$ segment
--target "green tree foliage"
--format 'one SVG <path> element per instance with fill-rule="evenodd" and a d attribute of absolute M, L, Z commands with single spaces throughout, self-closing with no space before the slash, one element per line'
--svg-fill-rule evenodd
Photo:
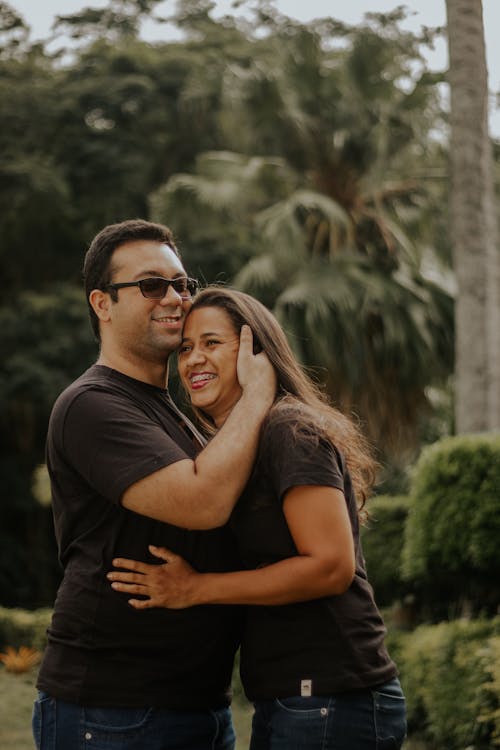
<path fill-rule="evenodd" d="M 346 411 L 357 410 L 376 442 L 395 454 L 416 439 L 420 413 L 430 406 L 426 390 L 431 381 L 442 383 L 452 366 L 452 300 L 446 284 L 426 272 L 446 250 L 432 247 L 428 221 L 440 184 L 433 179 L 441 159 L 441 146 L 429 136 L 440 117 L 436 97 L 436 78 L 415 67 L 421 60 L 420 46 L 429 40 L 400 31 L 401 10 L 387 16 L 375 15 L 359 28 L 348 28 L 327 20 L 301 25 L 271 13 L 264 17 L 267 35 L 254 41 L 254 57 L 243 65 L 235 61 L 226 74 L 220 120 L 228 141 L 238 147 L 240 152 L 211 152 L 198 157 L 196 173 L 175 175 L 151 197 L 154 216 L 180 218 L 188 239 L 202 247 L 204 238 L 213 246 L 219 226 L 220 247 L 233 243 L 233 260 L 251 256 L 233 281 L 271 306 L 291 334 L 297 354 L 306 365 L 321 366 L 320 377 L 333 397 Z M 201 216 L 204 222 L 189 232 L 188 213 Z M 239 228 L 225 238 L 228 219 Z M 334 45 L 335 34 L 345 42 L 341 50 Z"/>
<path fill-rule="evenodd" d="M 112 41 L 132 39 L 136 39 L 140 30 L 141 22 L 152 15 L 155 7 L 162 0 L 110 0 L 109 5 L 103 8 L 85 7 L 79 12 L 69 15 L 58 15 L 54 25 L 55 30 L 67 34 L 74 40 L 106 37 Z"/>
<path fill-rule="evenodd" d="M 88 322 L 86 305 L 80 290 L 67 286 L 60 286 L 53 289 L 51 295 L 26 292 L 18 294 L 16 307 L 5 307 L 0 310 L 1 347 L 3 354 L 0 372 L 0 403 L 1 425 L 3 438 L 16 453 L 35 465 L 43 460 L 43 448 L 47 422 L 51 407 L 57 395 L 95 359 L 97 350 Z"/>
<path fill-rule="evenodd" d="M 443 622 L 437 625 L 423 625 L 410 633 L 392 631 L 389 637 L 389 647 L 398 664 L 401 680 L 407 699 L 409 737 L 424 741 L 427 748 L 461 750 L 472 747 L 476 750 L 487 750 L 498 745 L 499 732 L 498 707 L 500 703 L 497 662 L 500 637 L 500 622 L 498 618 L 489 620 Z"/>
<path fill-rule="evenodd" d="M 401 557 L 404 539 L 404 530 L 409 508 L 409 498 L 404 496 L 378 496 L 371 500 L 368 506 L 369 518 L 368 524 L 362 527 L 362 544 L 367 566 L 369 580 L 374 589 L 377 605 L 384 607 L 391 605 L 397 600 L 401 602 L 405 600 L 411 592 L 408 582 L 403 580 L 401 572 Z"/>
<path fill-rule="evenodd" d="M 498 512 L 498 493 L 500 485 L 500 438 L 497 434 L 448 438 L 424 450 L 415 468 L 411 491 L 412 501 L 405 532 L 405 546 L 403 552 L 404 575 L 416 584 L 424 601 L 431 602 L 435 613 L 450 614 L 450 603 L 456 610 L 495 612 L 500 600 L 498 573 L 500 569 L 500 518 Z"/>
<path fill-rule="evenodd" d="M 44 444 L 50 410 L 57 395 L 95 359 L 96 349 L 87 318 L 86 305 L 79 290 L 61 286 L 44 295 L 33 292 L 18 293 L 15 306 L 0 307 L 0 344 L 3 355 L 0 364 L 0 443 L 2 487 L 2 502 L 0 514 L 0 596 L 3 605 L 28 607 L 51 604 L 59 577 L 50 509 L 37 501 L 33 492 L 33 472 L 44 460 Z"/>
<path fill-rule="evenodd" d="M 74 250 L 75 240 L 71 222 L 73 215 L 70 203 L 70 192 L 65 175 L 64 165 L 57 160 L 54 151 L 54 135 L 57 131 L 59 104 L 58 92 L 59 74 L 51 69 L 50 63 L 39 47 L 31 48 L 21 53 L 17 47 L 7 56 L 5 46 L 0 61 L 0 93 L 3 103 L 0 113 L 0 144 L 2 156 L 0 160 L 0 273 L 6 284 L 6 293 L 27 287 L 38 287 L 46 283 L 58 272 L 63 276 L 72 272 L 77 279 L 70 250 Z M 65 263 L 70 258 L 73 263 Z"/>
<path fill-rule="evenodd" d="M 9 56 L 13 56 L 21 48 L 26 44 L 29 34 L 29 28 L 19 14 L 6 2 L 0 2 L 0 57 Z"/>
<path fill-rule="evenodd" d="M 245 264 L 251 260 L 255 245 L 260 243 L 259 232 L 254 230 L 248 204 L 255 208 L 283 193 L 282 181 L 289 171 L 281 159 L 271 160 L 258 157 L 249 157 L 231 152 L 204 152 L 196 158 L 194 173 L 179 173 L 174 175 L 163 185 L 150 195 L 151 214 L 156 220 L 166 222 L 170 217 L 177 233 L 181 239 L 181 248 L 185 247 L 183 254 L 191 273 L 197 275 L 206 283 L 217 281 L 231 281 Z M 193 222 L 193 214 L 198 219 Z M 263 296 L 261 287 L 259 297 Z"/>
<path fill-rule="evenodd" d="M 217 106 L 224 57 L 214 31 L 207 48 L 199 38 L 181 43 L 148 45 L 135 35 L 143 15 L 151 10 L 155 2 L 111 2 L 109 8 L 94 13 L 91 9 L 64 19 L 79 36 L 80 46 L 49 55 L 43 45 L 11 44 L 14 26 L 23 22 L 9 13 L 0 18 L 6 30 L 0 57 L 0 92 L 4 105 L 0 114 L 0 143 L 3 149 L 0 164 L 0 271 L 11 287 L 41 289 L 55 280 L 79 280 L 82 252 L 92 237 L 104 224 L 148 213 L 147 195 L 176 171 L 191 167 L 199 150 L 218 147 Z M 127 33 L 122 32 L 116 16 L 118 12 L 129 20 Z M 235 50 L 243 37 L 235 32 L 231 37 Z M 65 28 L 62 19 L 55 30 Z"/>

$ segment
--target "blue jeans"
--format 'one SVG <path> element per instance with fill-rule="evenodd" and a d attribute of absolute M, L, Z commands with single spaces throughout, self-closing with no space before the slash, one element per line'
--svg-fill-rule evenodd
<path fill-rule="evenodd" d="M 85 707 L 66 703 L 41 692 L 34 704 L 32 727 L 37 750 L 233 750 L 235 741 L 230 709 L 226 708 L 216 711 L 176 711 L 158 708 L 107 708 Z"/>
<path fill-rule="evenodd" d="M 378 688 L 336 694 L 331 696 L 293 697 L 256 702 L 252 726 L 251 750 L 400 750 L 406 731 L 406 717 L 405 700 L 398 680 L 394 679 Z"/>

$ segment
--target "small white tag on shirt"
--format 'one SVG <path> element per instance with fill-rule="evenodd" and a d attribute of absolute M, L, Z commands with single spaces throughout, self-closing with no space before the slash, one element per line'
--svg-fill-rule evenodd
<path fill-rule="evenodd" d="M 302 679 L 301 682 L 301 691 L 300 693 L 301 697 L 311 697 L 312 695 L 312 680 L 310 679 Z"/>

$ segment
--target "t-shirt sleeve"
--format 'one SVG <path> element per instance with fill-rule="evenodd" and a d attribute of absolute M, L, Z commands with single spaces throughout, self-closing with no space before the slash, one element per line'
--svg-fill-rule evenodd
<path fill-rule="evenodd" d="M 343 473 L 340 463 L 340 457 L 335 447 L 328 440 L 320 438 L 316 439 L 300 431 L 296 434 L 290 422 L 275 424 L 271 422 L 266 431 L 263 447 L 267 454 L 268 459 L 267 463 L 274 490 L 282 502 L 287 491 L 296 486 L 327 486 L 344 491 L 344 484 Z"/>
<path fill-rule="evenodd" d="M 113 393 L 99 390 L 87 390 L 76 397 L 67 408 L 60 435 L 62 453 L 78 473 L 102 496 L 114 502 L 119 502 L 125 490 L 139 480 L 177 461 L 189 458 L 160 425 L 148 418 L 140 408 L 130 400 Z"/>

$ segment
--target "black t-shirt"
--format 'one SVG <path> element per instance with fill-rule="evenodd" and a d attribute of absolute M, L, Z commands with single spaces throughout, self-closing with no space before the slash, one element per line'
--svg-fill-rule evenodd
<path fill-rule="evenodd" d="M 183 610 L 151 609 L 136 612 L 127 602 L 127 595 L 114 591 L 106 577 L 115 556 L 159 562 L 148 554 L 148 545 L 165 546 L 184 557 L 199 571 L 226 571 L 235 567 L 233 540 L 226 528 L 203 531 L 190 531 L 147 518 L 120 506 L 121 495 L 131 484 L 176 461 L 194 457 L 201 447 L 171 409 L 166 391 L 128 377 L 106 367 L 94 365 L 64 392 L 53 407 L 47 439 L 47 463 L 52 483 L 55 529 L 64 576 L 57 595 L 52 622 L 48 631 L 48 643 L 37 686 L 58 699 L 83 705 L 129 707 L 161 706 L 173 709 L 217 708 L 228 704 L 233 657 L 240 637 L 240 609 L 233 607 L 195 607 Z"/>
<path fill-rule="evenodd" d="M 286 491 L 296 486 L 330 486 L 343 491 L 352 527 L 356 554 L 355 578 L 345 593 L 304 602 L 280 606 L 253 606 L 247 608 L 246 623 L 241 648 L 241 677 L 246 694 L 251 701 L 305 694 L 320 695 L 365 688 L 383 683 L 396 675 L 397 671 L 384 646 L 385 627 L 374 601 L 372 588 L 368 582 L 360 542 L 356 504 L 350 477 L 340 453 L 328 442 L 321 439 L 315 442 L 303 433 L 295 434 L 292 421 L 274 418 L 272 413 L 265 427 L 255 469 L 243 495 L 233 513 L 231 521 L 243 562 L 248 569 L 254 569 L 298 554 L 286 522 L 282 505 Z M 300 411 L 294 416 L 300 421 Z"/>

